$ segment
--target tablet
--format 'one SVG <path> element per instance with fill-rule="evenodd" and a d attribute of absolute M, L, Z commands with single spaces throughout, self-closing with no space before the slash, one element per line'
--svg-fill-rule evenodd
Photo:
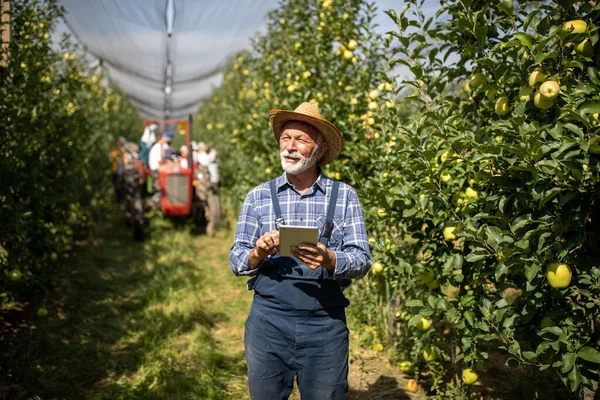
<path fill-rule="evenodd" d="M 316 227 L 282 225 L 280 228 L 280 256 L 292 256 L 291 247 L 301 243 L 308 243 L 316 245 L 318 240 L 318 228 Z"/>

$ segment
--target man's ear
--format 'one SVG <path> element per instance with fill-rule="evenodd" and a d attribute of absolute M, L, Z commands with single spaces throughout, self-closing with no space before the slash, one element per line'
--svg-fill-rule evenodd
<path fill-rule="evenodd" d="M 327 150 L 327 142 L 323 141 L 320 146 L 319 151 L 320 153 L 318 159 L 322 158 L 325 153 Z"/>

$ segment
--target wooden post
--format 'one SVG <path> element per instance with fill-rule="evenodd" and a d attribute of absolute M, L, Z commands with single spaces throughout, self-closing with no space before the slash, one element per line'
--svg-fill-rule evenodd
<path fill-rule="evenodd" d="M 9 45 L 11 36 L 10 25 L 10 0 L 0 0 L 2 5 L 1 26 L 1 44 L 3 52 L 2 53 L 2 64 L 7 65 L 9 55 L 8 50 Z"/>

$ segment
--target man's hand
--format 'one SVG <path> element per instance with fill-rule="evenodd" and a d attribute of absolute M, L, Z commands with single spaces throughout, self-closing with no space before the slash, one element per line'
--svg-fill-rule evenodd
<path fill-rule="evenodd" d="M 336 262 L 336 257 L 334 252 L 329 250 L 321 243 L 317 243 L 316 245 L 306 243 L 302 243 L 291 248 L 291 253 L 306 265 L 313 270 L 321 266 L 329 270 L 334 270 Z"/>
<path fill-rule="evenodd" d="M 255 269 L 267 256 L 277 253 L 279 250 L 280 243 L 279 240 L 279 230 L 274 230 L 266 233 L 258 239 L 255 245 L 255 249 L 250 252 L 249 259 L 249 265 L 251 269 Z"/>

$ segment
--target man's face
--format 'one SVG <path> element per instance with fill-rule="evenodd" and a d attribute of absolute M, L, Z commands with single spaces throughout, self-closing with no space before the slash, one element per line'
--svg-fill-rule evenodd
<path fill-rule="evenodd" d="M 298 122 L 290 122 L 285 125 L 280 138 L 280 154 L 282 167 L 288 174 L 299 174 L 311 168 L 325 152 L 326 148 L 326 143 L 317 144 L 319 133 L 315 128 L 307 124 Z"/>

